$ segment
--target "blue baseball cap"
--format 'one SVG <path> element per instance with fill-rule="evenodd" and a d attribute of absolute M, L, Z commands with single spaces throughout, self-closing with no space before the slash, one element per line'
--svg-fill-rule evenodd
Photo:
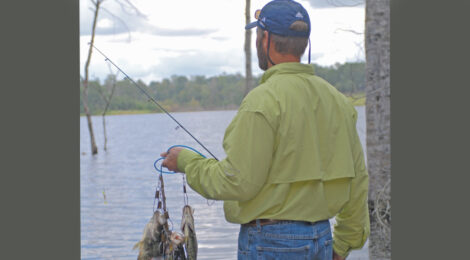
<path fill-rule="evenodd" d="M 309 37 L 310 33 L 310 21 L 308 13 L 301 4 L 292 0 L 273 0 L 264 6 L 262 9 L 255 12 L 255 18 L 258 20 L 245 26 L 245 29 L 251 29 L 257 26 L 274 34 L 282 36 Z M 302 21 L 308 24 L 308 32 L 291 30 L 290 27 L 295 21 Z"/>

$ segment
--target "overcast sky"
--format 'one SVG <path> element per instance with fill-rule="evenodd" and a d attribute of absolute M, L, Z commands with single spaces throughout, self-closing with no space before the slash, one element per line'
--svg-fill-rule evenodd
<path fill-rule="evenodd" d="M 240 73 L 244 76 L 244 18 L 245 0 L 174 0 L 170 1 L 156 0 L 131 0 L 133 4 L 141 12 L 140 16 L 131 8 L 121 7 L 116 0 L 105 0 L 100 10 L 95 39 L 95 45 L 135 80 L 140 79 L 147 83 L 176 75 L 202 75 L 211 76 L 226 73 Z M 364 60 L 363 35 L 353 32 L 364 32 L 365 9 L 359 0 L 298 0 L 309 12 L 312 28 L 310 38 L 312 45 L 312 62 L 322 65 L 329 65 L 351 61 Z M 87 55 L 93 17 L 91 0 L 80 0 L 80 72 L 82 76 Z M 90 75 L 92 79 L 97 78 L 104 79 L 110 72 L 109 67 L 99 53 L 94 50 L 90 67 Z M 255 35 L 253 31 L 252 40 L 253 74 L 257 75 L 262 73 L 257 64 L 255 41 Z M 251 0 L 251 12 L 262 8 L 269 0 Z M 301 60 L 306 63 L 308 55 L 307 51 Z M 120 0 L 123 4 L 127 0 Z"/>

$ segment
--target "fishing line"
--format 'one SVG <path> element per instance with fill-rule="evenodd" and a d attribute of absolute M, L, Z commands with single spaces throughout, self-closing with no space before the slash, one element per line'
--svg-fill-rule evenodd
<path fill-rule="evenodd" d="M 124 74 L 126 78 L 134 84 L 148 99 L 154 103 L 165 113 L 174 121 L 187 133 L 202 147 L 215 159 L 218 161 L 218 159 L 195 137 L 181 124 L 164 108 L 151 96 L 140 86 L 131 78 L 119 67 L 102 52 L 93 44 L 91 42 L 87 44 L 89 44 L 101 54 L 101 55 L 105 57 L 105 61 L 108 61 L 122 73 Z"/>
<path fill-rule="evenodd" d="M 157 172 L 165 174 L 175 174 L 178 172 L 170 171 L 163 171 L 162 166 L 161 168 L 161 164 L 159 168 L 157 165 L 157 161 L 158 162 L 165 159 L 165 157 L 161 157 L 154 162 L 154 167 L 157 171 Z M 185 148 L 191 150 L 195 152 L 204 158 L 208 158 L 207 157 L 195 149 L 191 147 L 184 145 L 174 145 L 169 148 L 168 147 L 167 153 L 169 153 L 169 152 L 172 148 L 179 147 Z"/>

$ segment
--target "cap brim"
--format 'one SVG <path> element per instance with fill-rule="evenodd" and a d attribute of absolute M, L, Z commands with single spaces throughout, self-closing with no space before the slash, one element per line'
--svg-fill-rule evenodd
<path fill-rule="evenodd" d="M 246 30 L 251 29 L 257 26 L 257 21 L 256 21 L 254 22 L 253 22 L 249 24 L 248 23 L 245 27 Z"/>

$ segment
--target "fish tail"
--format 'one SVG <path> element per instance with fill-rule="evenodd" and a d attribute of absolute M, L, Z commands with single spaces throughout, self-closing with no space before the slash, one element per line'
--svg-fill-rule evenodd
<path fill-rule="evenodd" d="M 137 242 L 133 247 L 133 250 L 135 250 L 139 248 L 141 247 L 139 246 L 143 243 L 141 241 Z"/>

